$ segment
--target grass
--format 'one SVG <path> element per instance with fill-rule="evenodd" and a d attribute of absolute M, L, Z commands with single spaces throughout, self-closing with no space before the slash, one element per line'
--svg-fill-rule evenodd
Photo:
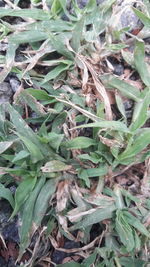
<path fill-rule="evenodd" d="M 67 11 L 67 0 L 39 1 L 32 0 L 26 8 L 21 7 L 22 1 L 16 1 L 7 8 L 1 8 L 0 13 L 1 22 L 0 26 L 1 40 L 9 44 L 5 55 L 1 56 L 0 61 L 2 70 L 0 79 L 2 83 L 8 75 L 14 73 L 20 82 L 20 86 L 13 97 L 13 103 L 5 103 L 0 105 L 0 151 L 1 157 L 0 180 L 0 197 L 8 200 L 13 209 L 11 218 L 18 213 L 21 221 L 19 229 L 20 243 L 18 262 L 22 259 L 22 255 L 30 248 L 31 256 L 29 261 L 19 266 L 34 266 L 39 261 L 46 261 L 46 252 L 44 256 L 39 256 L 40 246 L 45 246 L 45 252 L 51 242 L 51 247 L 59 251 L 72 252 L 78 258 L 57 266 L 79 267 L 128 266 L 146 266 L 150 260 L 149 231 L 149 223 L 150 205 L 149 194 L 150 186 L 149 182 L 150 164 L 149 158 L 150 130 L 149 126 L 150 82 L 147 46 L 144 41 L 148 34 L 148 30 L 150 26 L 150 4 L 145 0 L 142 5 L 139 1 L 136 7 L 129 6 L 142 22 L 138 35 L 134 35 L 129 27 L 122 29 L 116 20 L 121 16 L 121 11 L 116 14 L 117 6 L 116 0 L 107 0 L 97 8 L 95 0 L 90 0 L 84 9 L 80 9 L 75 1 L 71 1 L 72 5 L 71 12 Z M 128 73 L 127 77 L 123 72 L 121 77 L 114 74 L 113 60 L 121 61 Z M 80 243 L 80 248 L 66 249 L 62 245 L 68 239 Z M 133 104 L 132 117 L 128 118 L 124 103 L 130 100 Z M 14 197 L 9 189 L 10 183 L 15 183 L 17 188 Z M 31 249 L 29 242 L 36 237 L 35 247 Z M 97 236 L 92 238 L 93 227 L 96 227 Z M 136 74 L 136 82 L 129 78 Z M 133 189 L 129 185 L 133 179 Z M 15 18 L 22 18 L 16 22 Z M 117 111 L 116 116 L 113 105 Z M 19 59 L 15 58 L 19 53 Z"/>

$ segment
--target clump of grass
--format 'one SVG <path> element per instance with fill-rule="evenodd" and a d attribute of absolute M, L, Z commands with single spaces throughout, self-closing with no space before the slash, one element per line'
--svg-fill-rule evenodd
<path fill-rule="evenodd" d="M 150 90 L 149 67 L 145 60 L 145 45 L 143 40 L 147 34 L 147 29 L 150 25 L 150 15 L 143 10 L 143 4 L 136 9 L 131 7 L 144 25 L 137 36 L 131 35 L 130 28 L 122 29 L 117 26 L 111 27 L 112 20 L 115 16 L 115 1 L 108 0 L 98 7 L 95 0 L 90 0 L 84 9 L 80 9 L 75 1 L 71 1 L 71 13 L 68 9 L 67 0 L 56 1 L 30 1 L 29 7 L 25 9 L 19 8 L 20 1 L 16 1 L 8 8 L 0 9 L 1 25 L 1 40 L 9 43 L 5 56 L 1 58 L 2 74 L 0 80 L 4 81 L 8 74 L 15 73 L 17 78 L 20 82 L 20 87 L 15 94 L 12 103 L 5 103 L 0 106 L 1 111 L 0 120 L 0 135 L 1 171 L 0 197 L 7 199 L 13 208 L 12 217 L 19 213 L 21 224 L 19 231 L 20 235 L 20 248 L 18 261 L 20 261 L 25 251 L 29 246 L 32 238 L 37 232 L 38 238 L 31 259 L 25 266 L 32 266 L 39 258 L 37 245 L 41 236 L 50 242 L 55 249 L 70 252 L 60 246 L 58 235 L 63 239 L 67 238 L 81 243 L 81 247 L 73 249 L 72 253 L 79 253 L 79 263 L 72 262 L 62 266 L 143 266 L 149 262 L 149 213 L 150 207 L 149 198 L 149 184 L 148 177 L 150 165 L 149 158 L 150 130 L 147 124 L 149 118 Z M 139 79 L 136 85 L 129 79 L 113 75 L 113 66 L 109 60 L 110 55 L 113 58 L 121 58 L 129 69 L 138 73 Z M 118 183 L 116 178 L 127 176 L 127 180 L 131 180 L 130 174 L 133 166 L 141 166 L 145 164 L 145 169 L 142 178 L 136 175 L 138 186 L 134 191 L 122 182 Z M 132 118 L 128 120 L 124 104 L 128 100 L 133 100 L 134 108 Z M 22 60 L 18 62 L 14 58 L 23 43 L 24 47 Z M 99 234 L 94 240 L 90 239 L 93 225 L 97 225 Z M 16 24 L 9 24 L 8 17 L 20 17 L 22 21 Z M 14 197 L 8 187 L 10 182 L 15 182 L 17 187 Z M 119 115 L 116 118 L 111 105 L 115 105 Z M 130 52 L 129 42 L 134 46 L 134 51 Z"/>

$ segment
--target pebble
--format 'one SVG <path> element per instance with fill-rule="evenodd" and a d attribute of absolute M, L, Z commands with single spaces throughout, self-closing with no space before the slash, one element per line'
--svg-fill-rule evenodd
<path fill-rule="evenodd" d="M 3 42 L 0 42 L 0 52 L 3 52 L 7 50 L 8 46 L 8 44 Z"/>
<path fill-rule="evenodd" d="M 128 27 L 130 27 L 130 30 L 132 30 L 138 27 L 139 23 L 139 19 L 131 9 L 132 8 L 128 9 L 130 8 L 127 9 L 122 13 L 121 18 L 121 24 L 123 28 Z"/>
<path fill-rule="evenodd" d="M 2 0 L 0 0 L 0 7 L 5 7 L 5 2 Z"/>
<path fill-rule="evenodd" d="M 20 81 L 18 79 L 14 78 L 10 78 L 10 80 L 9 80 L 11 88 L 14 93 L 19 89 L 20 85 Z"/>
<path fill-rule="evenodd" d="M 113 64 L 114 70 L 113 74 L 114 73 L 116 75 L 121 76 L 124 72 L 124 68 L 123 64 L 119 63 L 117 64 Z"/>
<path fill-rule="evenodd" d="M 9 83 L 7 82 L 2 82 L 0 85 L 0 104 L 7 102 L 10 102 L 11 100 L 12 95 L 13 93 Z"/>

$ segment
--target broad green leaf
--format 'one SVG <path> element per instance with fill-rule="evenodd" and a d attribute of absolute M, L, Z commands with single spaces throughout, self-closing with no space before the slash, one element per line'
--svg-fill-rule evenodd
<path fill-rule="evenodd" d="M 56 150 L 57 153 L 59 149 L 59 148 L 64 137 L 64 134 L 58 134 L 54 132 L 49 132 L 47 137 L 51 147 Z"/>
<path fill-rule="evenodd" d="M 20 160 L 24 159 L 30 155 L 28 151 L 24 150 L 22 150 L 18 153 L 17 153 L 12 161 L 13 163 Z"/>
<path fill-rule="evenodd" d="M 1 154 L 10 147 L 13 143 L 13 141 L 3 141 L 5 142 L 0 142 L 0 154 Z"/>
<path fill-rule="evenodd" d="M 133 250 L 135 245 L 133 233 L 133 231 L 129 224 L 128 223 L 128 222 L 124 216 L 122 210 L 117 210 L 117 216 L 115 222 L 115 227 L 119 237 L 122 243 L 123 243 L 127 250 L 129 252 Z"/>
<path fill-rule="evenodd" d="M 86 128 L 91 127 L 96 128 L 94 127 L 99 128 L 104 128 L 109 129 L 115 131 L 119 131 L 123 132 L 128 133 L 130 132 L 127 127 L 123 122 L 117 121 L 104 121 L 106 120 L 98 122 L 97 122 L 86 124 L 81 125 L 74 128 Z"/>
<path fill-rule="evenodd" d="M 48 180 L 42 188 L 39 194 L 35 204 L 33 216 L 33 221 L 35 230 L 39 227 L 43 218 L 44 217 L 49 204 L 49 201 L 51 197 L 54 193 L 55 192 L 58 180 L 56 179 Z"/>
<path fill-rule="evenodd" d="M 46 165 L 41 168 L 42 172 L 46 173 L 47 172 L 51 173 L 52 172 L 57 172 L 66 171 L 72 167 L 69 165 L 67 165 L 63 162 L 57 160 L 53 160 L 48 162 L 45 164 Z"/>
<path fill-rule="evenodd" d="M 11 189 L 5 188 L 5 186 L 4 185 L 0 183 L 0 198 L 3 198 L 9 201 L 9 202 L 12 207 L 13 209 L 14 207 L 14 203 L 15 205 L 14 199 L 10 190 Z"/>
<path fill-rule="evenodd" d="M 51 96 L 49 96 L 47 92 L 43 90 L 29 88 L 25 90 L 38 100 L 52 100 L 55 99 Z"/>
<path fill-rule="evenodd" d="M 62 41 L 60 36 L 58 35 L 59 36 L 53 35 L 53 34 L 49 32 L 49 37 L 52 45 L 56 50 L 56 51 L 62 55 L 63 55 L 67 58 L 71 60 L 74 60 L 74 56 L 67 48 L 64 43 L 65 41 L 65 35 L 64 38 L 64 42 Z"/>
<path fill-rule="evenodd" d="M 68 69 L 70 66 L 71 65 L 62 64 L 62 63 L 60 64 L 51 71 L 45 76 L 43 82 L 42 80 L 42 84 L 43 84 L 53 79 L 54 79 L 60 74 L 64 71 Z"/>
<path fill-rule="evenodd" d="M 96 145 L 96 141 L 90 138 L 81 136 L 82 137 L 77 137 L 73 139 L 63 143 L 64 146 L 68 149 L 82 149 L 87 148 L 93 145 Z"/>
<path fill-rule="evenodd" d="M 125 151 L 121 153 L 118 157 L 119 160 L 123 162 L 124 159 L 132 157 L 136 155 L 140 152 L 145 148 L 146 148 L 149 143 L 150 145 L 150 129 L 146 128 L 143 128 L 135 138 L 133 141 L 133 143 L 127 147 Z"/>
<path fill-rule="evenodd" d="M 11 119 L 11 120 L 13 124 L 16 129 L 17 134 L 23 138 L 26 143 L 27 146 L 29 146 L 29 143 L 33 143 L 34 148 L 31 149 L 38 151 L 39 155 L 37 153 L 36 158 L 42 158 L 41 151 L 44 153 L 45 151 L 44 147 L 40 142 L 35 132 L 33 132 L 33 131 L 22 118 L 18 112 L 8 103 L 6 104 L 6 108 L 10 115 Z"/>
<path fill-rule="evenodd" d="M 145 27 L 149 28 L 150 26 L 150 17 L 149 17 L 139 10 L 135 8 L 133 8 L 133 10 L 135 13 L 140 19 L 144 25 Z"/>
<path fill-rule="evenodd" d="M 73 31 L 73 37 L 72 35 L 71 45 L 74 51 L 77 52 L 78 52 L 79 48 L 80 48 L 81 44 L 80 44 L 83 33 L 84 21 L 84 16 L 82 16 L 82 18 L 77 22 L 75 27 Z"/>
<path fill-rule="evenodd" d="M 79 229 L 83 229 L 81 228 L 85 229 L 87 226 L 95 224 L 100 222 L 106 219 L 108 219 L 112 218 L 113 214 L 113 210 L 114 212 L 116 208 L 115 205 L 110 205 L 109 207 L 105 208 L 100 208 L 100 209 L 98 208 L 92 213 L 85 216 L 81 221 L 74 225 L 75 226 L 70 227 L 70 230 L 73 231 Z"/>
<path fill-rule="evenodd" d="M 137 103 L 135 104 L 132 120 L 132 124 L 130 126 L 130 130 L 133 131 L 137 130 L 138 128 L 142 127 L 148 118 L 148 110 L 150 103 L 150 89 L 146 94 L 144 98 L 145 99 L 143 99 Z"/>
<path fill-rule="evenodd" d="M 130 225 L 131 225 L 135 228 L 141 233 L 148 237 L 150 237 L 150 233 L 149 232 L 144 225 L 145 224 L 142 224 L 139 220 L 139 219 L 134 216 L 129 212 L 127 211 L 123 211 L 124 216 Z"/>
<path fill-rule="evenodd" d="M 42 41 L 48 38 L 48 33 L 44 32 L 45 31 L 36 30 L 34 31 L 25 31 L 17 33 L 10 35 L 9 40 L 10 43 L 19 44 L 27 43 L 32 42 Z"/>
<path fill-rule="evenodd" d="M 45 177 L 41 177 L 37 182 L 34 189 L 33 190 L 30 194 L 23 207 L 21 215 L 21 221 L 22 221 L 19 232 L 20 236 L 20 240 L 19 255 L 19 259 L 21 258 L 25 250 L 29 244 L 30 242 L 30 233 L 32 225 L 33 212 L 34 208 L 35 202 L 42 187 L 44 186 L 46 178 Z"/>
<path fill-rule="evenodd" d="M 7 16 L 11 16 L 12 17 L 14 16 L 24 18 L 32 18 L 36 20 L 49 20 L 50 16 L 49 16 L 48 12 L 44 11 L 41 9 L 34 8 L 30 9 L 12 9 L 6 8 L 8 9 L 2 8 L 0 10 L 0 18 Z"/>
<path fill-rule="evenodd" d="M 134 53 L 134 60 L 135 66 L 140 75 L 142 80 L 145 84 L 146 86 L 150 87 L 150 77 L 148 67 L 145 61 L 145 47 L 144 42 L 138 41 L 136 41 L 136 43 Z"/>
<path fill-rule="evenodd" d="M 44 157 L 40 150 L 36 144 L 32 143 L 33 142 L 29 140 L 31 139 L 25 138 L 27 137 L 21 136 L 21 135 L 17 133 L 17 134 L 19 137 L 23 142 L 27 148 L 30 153 L 33 163 L 35 163 L 43 159 L 44 159 Z"/>
<path fill-rule="evenodd" d="M 11 218 L 15 216 L 19 210 L 20 208 L 26 200 L 28 198 L 29 194 L 33 189 L 36 183 L 37 179 L 35 176 L 35 178 L 31 177 L 32 178 L 27 178 L 19 184 L 19 185 L 16 190 L 15 195 L 15 207 L 13 212 L 11 216 Z"/>
<path fill-rule="evenodd" d="M 103 81 L 105 85 L 106 83 L 106 86 L 110 86 L 112 89 L 112 87 L 118 89 L 122 94 L 123 95 L 129 98 L 129 99 L 133 99 L 135 101 L 139 101 L 141 99 L 140 96 L 140 90 L 137 88 L 119 79 L 114 77 L 115 76 L 109 75 L 104 75 L 100 77 L 102 81 Z"/>

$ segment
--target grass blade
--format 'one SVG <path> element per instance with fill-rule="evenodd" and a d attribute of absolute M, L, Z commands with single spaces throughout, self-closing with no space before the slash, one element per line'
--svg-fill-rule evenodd
<path fill-rule="evenodd" d="M 150 129 L 146 128 L 145 129 L 141 129 L 143 130 L 137 135 L 136 135 L 135 139 L 134 139 L 132 144 L 127 147 L 125 151 L 121 153 L 118 157 L 119 160 L 123 161 L 124 159 L 132 157 L 136 155 L 141 152 L 144 148 L 146 148 L 149 143 L 150 145 Z"/>
<path fill-rule="evenodd" d="M 33 189 L 36 183 L 37 179 L 35 176 L 35 178 L 31 177 L 30 178 L 26 178 L 25 180 L 21 182 L 17 188 L 15 195 L 15 207 L 13 212 L 11 216 L 11 218 L 15 216 L 19 210 L 20 208 L 26 200 L 28 198 L 29 194 Z"/>
<path fill-rule="evenodd" d="M 40 226 L 42 220 L 45 215 L 47 208 L 48 208 L 49 200 L 54 193 L 55 192 L 58 180 L 57 179 L 51 180 L 51 179 L 46 182 L 46 183 L 42 188 L 39 194 L 35 204 L 33 217 L 33 221 L 35 230 Z"/>
<path fill-rule="evenodd" d="M 146 86 L 150 87 L 150 79 L 149 74 L 148 67 L 145 61 L 145 47 L 144 42 L 136 41 L 136 43 L 134 53 L 134 60 L 136 68 L 139 73 L 141 77 L 141 78 L 145 84 Z"/>
<path fill-rule="evenodd" d="M 4 185 L 0 183 L 0 198 L 3 198 L 9 201 L 9 202 L 13 209 L 15 204 L 14 199 L 11 192 L 7 187 L 6 189 Z"/>
<path fill-rule="evenodd" d="M 40 177 L 35 187 L 32 192 L 31 192 L 29 197 L 25 203 L 23 207 L 23 212 L 22 210 L 21 217 L 22 223 L 19 231 L 20 235 L 20 240 L 19 259 L 21 258 L 25 250 L 29 244 L 30 242 L 30 234 L 32 223 L 33 213 L 35 202 L 41 189 L 45 183 L 46 179 L 45 177 Z"/>
<path fill-rule="evenodd" d="M 111 75 L 103 75 L 101 78 L 104 83 L 108 86 L 110 86 L 119 90 L 122 94 L 123 95 L 129 98 L 129 99 L 133 99 L 134 101 L 138 101 L 142 98 L 140 98 L 140 93 L 139 89 L 123 81 L 118 79 Z"/>

